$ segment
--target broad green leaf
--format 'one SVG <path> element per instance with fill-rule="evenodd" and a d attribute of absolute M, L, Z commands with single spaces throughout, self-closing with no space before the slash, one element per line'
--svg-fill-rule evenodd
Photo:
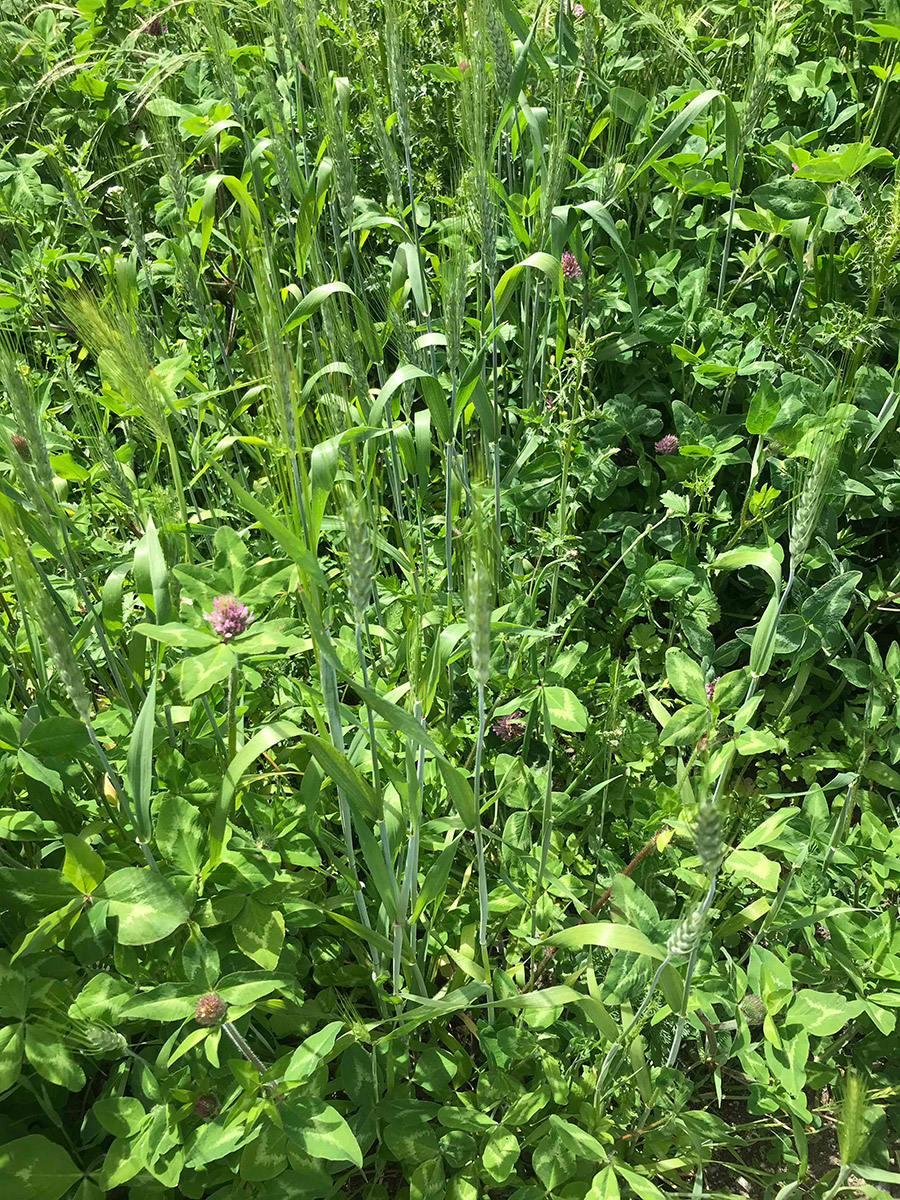
<path fill-rule="evenodd" d="M 621 1194 L 615 1172 L 611 1166 L 606 1166 L 594 1176 L 592 1183 L 585 1200 L 620 1200 Z"/>
<path fill-rule="evenodd" d="M 780 397 L 767 379 L 763 378 L 757 391 L 751 399 L 745 424 L 748 432 L 755 435 L 765 433 L 779 413 L 781 404 Z"/>
<path fill-rule="evenodd" d="M 80 1091 L 86 1085 L 84 1072 L 64 1044 L 58 1032 L 55 1028 L 29 1022 L 25 1029 L 25 1055 L 29 1063 L 43 1078 L 72 1092 Z"/>
<path fill-rule="evenodd" d="M 548 1193 L 553 1193 L 576 1174 L 576 1157 L 565 1143 L 555 1135 L 547 1135 L 535 1146 L 532 1156 L 532 1165 L 535 1173 Z"/>
<path fill-rule="evenodd" d="M 174 667 L 172 673 L 177 678 L 184 701 L 190 702 L 198 698 L 227 677 L 235 663 L 234 651 L 225 644 L 221 643 L 201 654 L 188 657 Z"/>
<path fill-rule="evenodd" d="M 337 1021 L 329 1023 L 305 1040 L 292 1054 L 284 1073 L 284 1082 L 301 1082 L 311 1077 L 322 1062 L 326 1061 L 338 1037 L 344 1028 L 344 1022 Z"/>
<path fill-rule="evenodd" d="M 495 1006 L 514 1010 L 527 1010 L 558 1009 L 571 1004 L 580 1004 L 586 997 L 567 985 L 559 984 L 516 995 L 499 998 L 494 1001 Z"/>
<path fill-rule="evenodd" d="M 787 741 L 768 730 L 759 730 L 751 729 L 737 736 L 734 743 L 735 747 L 740 754 L 747 757 L 751 757 L 787 748 Z"/>
<path fill-rule="evenodd" d="M 785 1023 L 789 1025 L 800 1025 L 810 1034 L 817 1036 L 832 1036 L 863 1011 L 865 1003 L 861 1000 L 849 1000 L 837 993 L 820 991 L 812 989 L 802 989 L 796 993 L 794 1000 L 785 1017 Z"/>
<path fill-rule="evenodd" d="M 82 1176 L 82 1172 L 77 1168 L 66 1150 L 57 1143 L 40 1134 L 31 1134 L 0 1146 L 0 1176 L 9 1192 L 10 1200 L 59 1200 Z"/>
<path fill-rule="evenodd" d="M 20 1021 L 0 1028 L 0 1093 L 5 1092 L 14 1086 L 19 1077 L 24 1056 L 25 1034 L 25 1027 Z"/>
<path fill-rule="evenodd" d="M 753 203 L 772 212 L 781 219 L 794 221 L 805 217 L 815 217 L 827 203 L 827 196 L 823 188 L 813 181 L 791 176 L 787 176 L 756 188 L 750 196 Z"/>
<path fill-rule="evenodd" d="M 71 901 L 75 897 L 73 886 L 59 871 L 36 867 L 30 868 L 0 867 L 0 894 L 9 905 L 39 912 L 48 913 Z"/>
<path fill-rule="evenodd" d="M 542 689 L 551 724 L 556 728 L 572 732 L 586 732 L 588 725 L 588 714 L 583 704 L 570 689 L 559 686 L 549 686 Z"/>
<path fill-rule="evenodd" d="M 685 706 L 674 713 L 660 732 L 660 745 L 689 745 L 696 742 L 706 730 L 710 720 L 709 707 L 705 705 L 692 703 Z"/>
<path fill-rule="evenodd" d="M 665 1194 L 650 1180 L 646 1176 L 639 1174 L 622 1164 L 615 1157 L 612 1161 L 612 1166 L 619 1175 L 625 1181 L 641 1200 L 665 1200 Z"/>
<path fill-rule="evenodd" d="M 91 893 L 102 881 L 106 872 L 106 868 L 100 855 L 87 844 L 83 839 L 66 833 L 63 838 L 66 849 L 66 853 L 62 871 L 63 876 L 83 895 Z"/>
<path fill-rule="evenodd" d="M 679 595 L 698 582 L 693 572 L 687 568 L 670 561 L 660 561 L 653 564 L 645 573 L 642 580 L 643 585 L 654 595 L 663 599 L 671 599 Z"/>
<path fill-rule="evenodd" d="M 165 796 L 155 809 L 155 825 L 156 845 L 166 860 L 188 875 L 199 875 L 203 860 L 204 831 L 198 810 L 186 800 L 171 794 Z"/>
<path fill-rule="evenodd" d="M 780 864 L 768 858 L 757 850 L 737 849 L 724 860 L 723 869 L 739 878 L 748 880 L 766 891 L 777 891 L 780 874 Z"/>
<path fill-rule="evenodd" d="M 133 1096 L 102 1096 L 92 1106 L 92 1113 L 103 1128 L 113 1136 L 125 1138 L 133 1136 L 138 1132 L 146 1119 L 146 1111 L 140 1100 Z"/>
<path fill-rule="evenodd" d="M 43 917 L 36 927 L 28 931 L 18 944 L 12 959 L 13 962 L 24 956 L 41 952 L 58 944 L 66 938 L 80 918 L 84 910 L 83 901 L 79 896 L 60 909 Z"/>
<path fill-rule="evenodd" d="M 521 1151 L 518 1141 L 512 1132 L 500 1125 L 490 1132 L 482 1150 L 482 1161 L 485 1171 L 496 1184 L 503 1184 L 512 1173 Z"/>
<path fill-rule="evenodd" d="M 682 650 L 676 647 L 671 647 L 667 650 L 665 660 L 667 678 L 677 694 L 684 700 L 704 706 L 708 701 L 703 674 L 698 664 Z"/>
<path fill-rule="evenodd" d="M 240 1121 L 229 1125 L 218 1122 L 210 1122 L 199 1127 L 188 1140 L 185 1146 L 186 1165 L 192 1169 L 199 1169 L 210 1163 L 216 1162 L 251 1142 L 256 1135 L 258 1127 Z"/>
<path fill-rule="evenodd" d="M 193 1013 L 198 997 L 197 987 L 186 983 L 167 983 L 146 990 L 125 1002 L 119 1010 L 119 1015 L 126 1019 L 139 1018 L 161 1022 L 176 1021 L 183 1021 Z"/>
<path fill-rule="evenodd" d="M 287 1139 L 284 1133 L 271 1124 L 264 1124 L 258 1137 L 244 1149 L 240 1162 L 240 1179 L 252 1182 L 266 1182 L 282 1174 L 287 1167 L 287 1157 L 285 1151 Z"/>
<path fill-rule="evenodd" d="M 766 845 L 774 845 L 787 824 L 799 814 L 797 809 L 786 807 L 771 814 L 752 830 L 745 835 L 739 844 L 738 849 L 747 850 Z"/>
<path fill-rule="evenodd" d="M 284 1104 L 281 1115 L 285 1132 L 288 1138 L 312 1157 L 340 1163 L 350 1163 L 358 1167 L 362 1167 L 362 1153 L 356 1138 L 344 1119 L 334 1108 L 323 1101 L 312 1097 L 296 1097 L 292 1095 Z"/>
<path fill-rule="evenodd" d="M 607 1153 L 602 1144 L 592 1135 L 556 1114 L 551 1114 L 550 1119 L 550 1124 L 554 1131 L 575 1155 L 593 1162 L 603 1161 L 607 1157 Z"/>
<path fill-rule="evenodd" d="M 170 622 L 160 625 L 141 623 L 134 627 L 134 631 L 168 646 L 189 649 L 205 649 L 218 645 L 218 640 L 211 632 L 195 628 L 180 622 Z"/>
<path fill-rule="evenodd" d="M 124 868 L 115 872 L 101 884 L 95 895 L 108 901 L 110 915 L 118 920 L 117 939 L 123 945 L 141 945 L 152 944 L 168 936 L 188 919 L 190 910 L 186 901 L 174 884 L 149 870 L 138 868 Z"/>
<path fill-rule="evenodd" d="M 263 904 L 249 896 L 240 915 L 233 925 L 235 941 L 239 949 L 265 970 L 276 970 L 284 940 L 285 928 L 283 914 L 270 904 Z"/>
<path fill-rule="evenodd" d="M 62 793 L 64 789 L 63 779 L 58 772 L 49 767 L 38 758 L 23 747 L 19 747 L 16 756 L 19 767 L 26 776 L 44 785 L 54 793 Z"/>

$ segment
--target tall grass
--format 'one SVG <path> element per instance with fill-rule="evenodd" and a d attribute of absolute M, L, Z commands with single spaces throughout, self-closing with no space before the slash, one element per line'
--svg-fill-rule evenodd
<path fill-rule="evenodd" d="M 509 663 L 495 627 L 495 600 L 521 596 L 504 508 L 526 420 L 537 420 L 552 380 L 560 440 L 559 481 L 542 513 L 554 534 L 552 563 L 533 585 L 537 622 L 567 639 L 595 593 L 574 599 L 564 585 L 565 545 L 576 510 L 569 484 L 581 426 L 615 390 L 615 366 L 599 370 L 608 343 L 632 353 L 624 335 L 642 316 L 632 265 L 654 218 L 641 187 L 654 164 L 691 136 L 718 150 L 729 191 L 714 229 L 724 229 L 714 304 L 735 304 L 744 281 L 731 250 L 748 152 L 759 134 L 778 42 L 795 18 L 778 6 L 761 17 L 742 79 L 729 49 L 700 58 L 663 12 L 640 8 L 640 22 L 655 50 L 646 82 L 677 60 L 709 87 L 687 91 L 673 113 L 625 112 L 626 97 L 611 93 L 601 37 L 590 59 L 580 51 L 604 29 L 598 9 L 580 26 L 564 6 L 539 6 L 533 28 L 512 31 L 495 0 L 478 0 L 458 18 L 466 67 L 451 66 L 455 192 L 431 197 L 415 174 L 415 108 L 402 11 L 390 0 L 376 16 L 354 3 L 335 17 L 285 1 L 226 29 L 217 5 L 207 5 L 191 53 L 202 60 L 211 97 L 227 109 L 220 128 L 183 158 L 163 51 L 148 66 L 146 87 L 155 90 L 154 152 L 162 166 L 158 231 L 143 228 L 138 186 L 122 171 L 126 238 L 113 254 L 113 278 L 129 254 L 134 285 L 123 302 L 98 258 L 91 294 L 64 277 L 60 311 L 93 361 L 103 404 L 73 384 L 121 508 L 161 530 L 163 577 L 180 557 L 188 567 L 226 519 L 215 497 L 226 488 L 248 529 L 261 530 L 294 565 L 293 606 L 307 618 L 315 665 L 305 682 L 317 715 L 315 761 L 334 780 L 343 859 L 336 870 L 355 907 L 354 934 L 367 944 L 377 1011 L 431 997 L 445 986 L 449 949 L 494 1003 L 490 866 L 503 832 L 492 826 L 484 766 L 489 687 Z M 693 832 L 706 886 L 679 920 L 646 997 L 605 1055 L 598 1088 L 641 1023 L 667 967 L 680 963 L 681 1001 L 665 1066 L 675 1064 L 685 1031 L 693 979 L 724 856 L 724 803 L 734 752 L 685 770 L 699 798 Z M 40 633 L 61 686 L 88 732 L 132 832 L 139 822 L 94 730 L 92 707 L 71 642 L 35 565 L 21 549 L 13 553 L 14 579 L 28 633 L 34 687 L 49 679 Z M 421 877 L 423 828 L 429 810 L 444 832 L 444 855 L 470 830 L 479 963 L 429 937 L 420 896 L 441 897 L 440 874 Z M 841 439 L 829 429 L 805 471 L 788 529 L 789 571 L 755 630 L 745 705 L 764 683 L 783 613 L 820 521 Z M 53 499 L 53 474 L 37 414 L 8 353 L 0 368 L 18 430 L 19 509 L 68 529 L 68 516 Z M 530 727 L 547 742 L 539 859 L 532 867 L 531 936 L 539 940 L 554 827 L 554 735 L 548 710 L 536 702 Z M 108 689 L 136 712 L 160 664 L 141 644 L 123 661 L 99 621 L 95 633 L 108 667 Z M 109 433 L 108 411 L 116 412 L 148 464 L 142 487 L 127 477 Z M 248 741 L 236 720 L 242 679 L 235 665 L 224 687 L 227 769 Z M 593 327 L 589 298 L 600 285 L 614 295 L 621 324 Z M 526 647 L 542 680 L 561 648 L 539 630 Z M 4 499 L 0 513 L 8 548 L 26 537 L 12 502 Z M 257 54 L 243 71 L 237 35 L 273 46 L 274 63 Z M 621 552 L 594 590 L 668 517 L 664 510 Z M 867 353 L 859 347 L 847 363 L 844 400 Z M 562 252 L 574 253 L 587 275 L 563 278 Z M 575 208 L 570 194 L 585 177 L 596 200 Z M 92 239 L 93 221 L 74 191 L 74 215 Z M 871 288 L 873 316 L 887 281 L 876 269 Z M 67 543 L 59 542 L 57 561 L 78 573 Z M 543 20 L 552 31 L 538 56 L 534 33 Z M 154 579 L 157 622 L 169 583 Z M 523 90 L 524 66 L 538 79 L 530 103 Z M 364 114 L 372 141 L 364 156 L 358 128 Z M 160 236 L 167 245 L 168 274 L 154 256 Z M 141 851 L 155 865 L 150 839 L 138 834 Z M 610 723 L 620 702 L 611 686 Z M 186 345 L 187 366 L 172 365 Z"/>

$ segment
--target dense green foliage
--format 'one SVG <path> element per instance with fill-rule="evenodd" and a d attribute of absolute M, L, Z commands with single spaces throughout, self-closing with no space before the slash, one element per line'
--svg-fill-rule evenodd
<path fill-rule="evenodd" d="M 847 0 L 682 6 L 663 0 L 516 7 L 514 1 L 337 3 L 28 6 L 0 0 L 0 544 L 0 1179 L 4 1200 L 401 1198 L 405 1200 L 591 1200 L 899 1194 L 900 742 L 898 332 L 900 8 Z"/>

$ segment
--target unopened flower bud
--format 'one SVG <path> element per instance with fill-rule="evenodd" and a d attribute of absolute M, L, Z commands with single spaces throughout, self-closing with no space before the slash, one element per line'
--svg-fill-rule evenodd
<path fill-rule="evenodd" d="M 194 1017 L 197 1023 L 202 1026 L 210 1026 L 218 1024 L 224 1019 L 228 1004 L 217 993 L 209 992 L 200 997 L 195 1008 Z"/>
<path fill-rule="evenodd" d="M 214 1118 L 220 1111 L 220 1103 L 216 1095 L 210 1093 L 199 1096 L 194 1100 L 193 1107 L 195 1114 L 202 1119 L 207 1120 Z"/>
<path fill-rule="evenodd" d="M 748 993 L 740 1003 L 740 1008 L 749 1026 L 761 1025 L 767 1015 L 767 1007 L 763 999 L 758 994 Z"/>

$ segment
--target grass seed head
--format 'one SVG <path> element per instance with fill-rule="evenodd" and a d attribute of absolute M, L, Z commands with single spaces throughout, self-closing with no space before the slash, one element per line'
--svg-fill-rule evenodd
<path fill-rule="evenodd" d="M 478 683 L 483 685 L 487 683 L 490 677 L 490 623 L 492 610 L 490 573 L 482 555 L 474 554 L 469 566 L 467 597 L 467 619 L 470 636 L 471 655 L 473 672 Z"/>
<path fill-rule="evenodd" d="M 705 914 L 697 907 L 677 924 L 670 935 L 667 942 L 667 953 L 670 958 L 686 957 L 690 955 L 699 941 L 703 926 Z"/>
<path fill-rule="evenodd" d="M 373 557 L 369 532 L 362 511 L 355 502 L 347 504 L 344 515 L 348 552 L 348 595 L 356 622 L 362 624 L 371 594 L 374 578 Z"/>
<path fill-rule="evenodd" d="M 717 872 L 721 864 L 724 852 L 721 814 L 717 805 L 710 796 L 705 796 L 700 805 L 694 827 L 695 844 L 704 870 L 711 876 Z"/>

